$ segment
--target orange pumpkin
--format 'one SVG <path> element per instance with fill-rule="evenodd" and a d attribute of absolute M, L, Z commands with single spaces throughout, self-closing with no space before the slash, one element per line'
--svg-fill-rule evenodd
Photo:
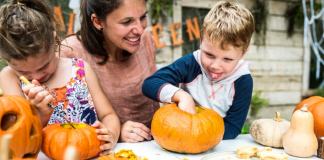
<path fill-rule="evenodd" d="M 97 133 L 96 133 L 94 128 L 85 123 L 72 123 L 75 128 L 76 129 L 72 128 L 70 124 L 66 123 L 58 124 L 60 123 L 57 123 L 46 126 L 43 130 L 43 138 L 42 151 L 48 158 L 53 159 L 63 159 L 66 148 L 70 145 L 75 147 L 77 152 L 77 157 L 80 159 L 88 159 L 98 155 L 100 151 L 99 149 L 100 145 L 104 144 L 104 141 L 99 141 L 97 137 Z"/>
<path fill-rule="evenodd" d="M 9 159 L 31 158 L 36 158 L 40 150 L 42 142 L 42 127 L 41 122 L 37 113 L 35 109 L 29 101 L 19 96 L 11 95 L 8 95 L 0 97 L 0 120 L 1 126 L 0 133 L 0 137 L 6 134 L 11 134 L 13 138 L 10 144 Z"/>
<path fill-rule="evenodd" d="M 191 114 L 180 109 L 178 107 L 175 103 L 165 105 L 158 110 L 156 112 L 153 117 L 151 129 L 154 140 L 162 147 L 168 150 L 181 153 L 200 153 L 208 150 L 216 146 L 222 140 L 225 129 L 224 124 L 223 118 L 214 110 L 202 107 L 196 107 L 197 114 Z"/>
<path fill-rule="evenodd" d="M 323 137 L 324 135 L 324 122 L 323 118 L 324 112 L 324 98 L 319 96 L 313 96 L 309 98 L 304 100 L 298 104 L 294 111 L 301 109 L 304 105 L 305 104 L 307 104 L 307 109 L 313 114 L 314 118 L 314 131 L 317 138 Z"/>

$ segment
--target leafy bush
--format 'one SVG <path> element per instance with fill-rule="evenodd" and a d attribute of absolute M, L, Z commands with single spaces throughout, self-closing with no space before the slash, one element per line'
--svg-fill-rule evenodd
<path fill-rule="evenodd" d="M 261 98 L 261 91 L 256 92 L 252 97 L 251 100 L 251 116 L 253 116 L 257 114 L 260 109 L 264 106 L 268 105 L 268 100 Z"/>

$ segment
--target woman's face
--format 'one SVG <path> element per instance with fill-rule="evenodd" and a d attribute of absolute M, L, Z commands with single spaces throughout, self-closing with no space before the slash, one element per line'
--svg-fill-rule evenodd
<path fill-rule="evenodd" d="M 119 50 L 119 49 L 128 51 L 130 53 L 135 53 L 139 48 L 141 40 L 140 38 L 144 30 L 147 26 L 147 18 L 146 20 L 147 9 L 145 0 L 124 0 L 123 4 L 119 8 L 115 10 L 107 16 L 105 21 L 102 25 L 103 27 L 103 31 L 105 38 L 104 44 L 108 45 L 109 50 L 114 51 Z"/>

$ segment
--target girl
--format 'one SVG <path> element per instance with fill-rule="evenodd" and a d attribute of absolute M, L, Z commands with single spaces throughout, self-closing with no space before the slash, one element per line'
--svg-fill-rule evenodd
<path fill-rule="evenodd" d="M 64 117 L 60 117 L 60 113 L 72 122 L 83 122 L 99 129 L 95 131 L 99 134 L 98 139 L 107 142 L 103 145 L 99 147 L 101 151 L 100 156 L 108 154 L 109 150 L 113 149 L 117 142 L 120 132 L 120 123 L 118 118 L 105 95 L 100 85 L 96 74 L 90 65 L 80 59 L 70 58 L 60 58 L 60 39 L 56 31 L 58 28 L 52 9 L 42 0 L 13 0 L 9 3 L 4 5 L 0 8 L 0 55 L 9 65 L 0 72 L 0 86 L 5 94 L 10 95 L 18 95 L 26 98 L 35 106 L 44 127 L 49 124 L 65 122 Z M 32 84 L 26 85 L 18 78 L 24 75 L 28 80 L 32 80 Z M 51 102 L 56 109 L 54 110 L 46 105 Z"/>

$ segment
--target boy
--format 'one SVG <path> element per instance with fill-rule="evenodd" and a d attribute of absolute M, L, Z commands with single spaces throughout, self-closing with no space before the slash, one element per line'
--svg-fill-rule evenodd
<path fill-rule="evenodd" d="M 248 50 L 251 37 L 254 31 L 254 20 L 252 15 L 247 9 L 228 2 L 219 2 L 213 7 L 205 17 L 201 31 L 200 50 L 179 59 L 170 65 L 159 70 L 144 81 L 142 89 L 144 95 L 154 100 L 166 103 L 178 103 L 179 108 L 192 114 L 196 114 L 195 105 L 197 105 L 213 109 L 223 117 L 225 125 L 225 131 L 223 139 L 232 139 L 237 137 L 240 133 L 246 119 L 250 104 L 253 86 L 253 81 L 249 69 L 249 63 L 242 60 Z"/>

